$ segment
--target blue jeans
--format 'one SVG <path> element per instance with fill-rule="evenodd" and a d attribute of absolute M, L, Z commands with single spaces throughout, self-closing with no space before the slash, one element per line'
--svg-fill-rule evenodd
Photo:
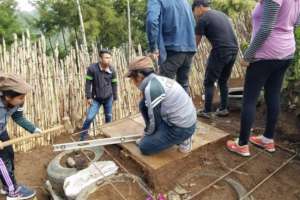
<path fill-rule="evenodd" d="M 169 125 L 162 120 L 160 124 L 158 125 L 157 129 L 153 134 L 149 135 L 145 135 L 141 140 L 139 144 L 140 151 L 145 155 L 149 155 L 154 154 L 171 147 L 171 146 L 180 144 L 184 141 L 189 138 L 194 134 L 196 126 L 196 124 L 195 124 L 188 128 L 183 128 Z M 144 119 L 146 125 L 146 127 L 149 122 L 149 116 L 148 118 L 147 108 L 143 100 L 142 100 L 139 105 L 140 111 Z"/>
<path fill-rule="evenodd" d="M 145 155 L 149 155 L 157 153 L 161 151 L 169 148 L 174 145 L 178 145 L 182 143 L 187 139 L 191 137 L 194 133 L 195 132 L 196 124 L 195 124 L 188 128 L 183 128 L 174 126 L 170 126 L 163 121 L 159 125 L 157 129 L 153 134 L 149 135 L 145 135 L 141 140 L 139 144 L 140 151 Z"/>
<path fill-rule="evenodd" d="M 93 100 L 93 101 L 87 112 L 87 116 L 83 124 L 82 128 L 83 132 L 80 135 L 80 140 L 85 140 L 88 134 L 88 130 L 92 122 L 98 113 L 101 105 L 103 105 L 104 109 L 105 117 L 105 122 L 108 123 L 112 121 L 112 108 L 113 98 L 112 96 L 106 100 L 97 101 L 99 100 Z"/>

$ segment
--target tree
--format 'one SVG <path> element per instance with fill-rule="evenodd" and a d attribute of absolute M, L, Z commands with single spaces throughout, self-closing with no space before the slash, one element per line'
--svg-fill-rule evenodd
<path fill-rule="evenodd" d="M 223 11 L 225 13 L 232 18 L 237 17 L 241 14 L 241 12 L 246 14 L 249 15 L 254 7 L 254 6 L 256 2 L 255 0 L 213 0 L 212 3 L 212 5 L 213 7 Z"/>
<path fill-rule="evenodd" d="M 132 38 L 134 45 L 141 44 L 143 49 L 147 49 L 147 40 L 145 32 L 146 30 L 145 24 L 146 16 L 146 5 L 147 1 L 143 0 L 144 1 L 138 0 L 130 0 L 131 14 L 132 37 Z M 117 13 L 125 18 L 127 10 L 126 5 L 127 7 L 127 0 L 119 0 L 114 2 L 113 6 Z"/>
<path fill-rule="evenodd" d="M 111 48 L 112 47 L 117 47 L 128 42 L 127 13 L 127 0 L 81 0 L 80 2 L 88 45 L 96 41 L 103 46 Z M 65 29 L 71 31 L 69 40 L 65 43 L 74 43 L 74 41 L 80 39 L 76 37 L 76 33 L 79 28 L 79 18 L 75 0 L 35 0 L 33 1 L 37 6 L 40 14 L 40 18 L 36 24 L 46 36 L 53 36 L 59 32 L 63 32 Z M 146 10 L 146 2 L 138 0 L 130 0 L 131 11 L 132 37 L 134 43 L 137 44 L 142 43 L 146 48 L 146 40 L 144 23 Z"/>
<path fill-rule="evenodd" d="M 6 39 L 8 45 L 9 44 L 13 42 L 13 33 L 15 33 L 19 34 L 21 31 L 21 27 L 17 20 L 17 16 L 15 12 L 16 8 L 16 4 L 15 0 L 1 0 L 0 3 L 0 15 L 1 13 L 0 22 L 0 39 Z"/>

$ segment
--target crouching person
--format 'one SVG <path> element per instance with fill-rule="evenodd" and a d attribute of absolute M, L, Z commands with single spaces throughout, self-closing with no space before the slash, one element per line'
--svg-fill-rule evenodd
<path fill-rule="evenodd" d="M 130 78 L 134 85 L 140 89 L 143 97 L 139 106 L 146 125 L 143 137 L 137 142 L 140 149 L 143 154 L 148 155 L 154 154 L 171 147 L 174 145 L 179 145 L 179 151 L 186 153 L 190 152 L 192 148 L 192 135 L 194 134 L 196 126 L 196 111 L 192 100 L 181 86 L 174 80 L 154 74 L 153 65 L 152 60 L 148 57 L 141 56 L 134 59 L 129 65 L 129 70 L 126 76 Z"/>
<path fill-rule="evenodd" d="M 23 106 L 25 99 L 25 95 L 31 90 L 31 86 L 24 81 L 20 78 L 14 75 L 9 75 L 0 73 L 0 139 L 2 142 L 7 141 L 10 139 L 6 128 L 8 120 L 10 117 L 19 125 L 31 133 L 41 133 L 41 130 L 34 125 L 26 119 L 23 115 Z M 22 185 L 18 185 L 15 179 L 14 170 L 14 152 L 12 146 L 8 146 L 0 149 L 0 178 L 4 187 L 1 191 L 2 194 L 7 195 L 7 200 L 28 199 L 34 197 L 36 193 L 32 190 Z"/>

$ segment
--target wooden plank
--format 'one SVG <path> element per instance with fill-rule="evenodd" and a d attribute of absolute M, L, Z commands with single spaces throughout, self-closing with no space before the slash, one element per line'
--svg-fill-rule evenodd
<path fill-rule="evenodd" d="M 141 114 L 136 114 L 138 115 L 135 115 L 129 118 L 136 122 L 142 125 L 143 126 L 145 126 L 145 123 L 143 118 Z"/>
<path fill-rule="evenodd" d="M 136 160 L 139 163 L 151 170 L 157 170 L 166 165 L 170 163 L 182 159 L 190 154 L 184 154 L 179 152 L 177 146 L 175 145 L 171 148 L 164 151 L 158 154 L 150 156 L 146 156 L 142 155 L 136 144 L 132 143 L 128 143 L 126 144 L 122 144 L 122 147 L 126 149 L 130 153 L 132 158 Z M 144 128 L 142 118 L 140 115 L 136 115 L 136 116 L 112 123 L 108 126 L 104 126 L 102 130 L 106 136 L 111 137 L 121 136 L 133 134 L 137 134 L 142 133 Z M 196 133 L 193 138 L 193 151 L 194 151 L 204 146 L 218 141 L 228 136 L 228 134 L 210 125 L 203 123 L 197 122 L 197 129 Z"/>

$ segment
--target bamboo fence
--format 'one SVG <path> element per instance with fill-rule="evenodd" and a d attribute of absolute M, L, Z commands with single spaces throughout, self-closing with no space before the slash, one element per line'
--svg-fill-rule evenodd
<path fill-rule="evenodd" d="M 25 111 L 26 117 L 42 129 L 47 129 L 55 126 L 61 123 L 62 116 L 69 116 L 73 125 L 79 128 L 85 116 L 86 109 L 84 91 L 86 67 L 92 63 L 98 61 L 96 44 L 89 53 L 76 46 L 70 50 L 70 52 L 65 59 L 59 59 L 58 50 L 58 44 L 55 48 L 55 55 L 50 57 L 46 56 L 46 42 L 43 36 L 35 42 L 31 42 L 30 35 L 27 31 L 20 39 L 15 36 L 14 42 L 8 49 L 4 40 L 0 46 L 0 73 L 15 73 L 22 76 L 34 87 L 34 91 L 26 96 Z M 113 120 L 121 119 L 137 113 L 138 111 L 139 92 L 124 76 L 127 69 L 128 57 L 124 48 L 115 48 L 113 51 L 113 64 L 117 70 L 119 98 L 114 104 L 113 109 Z M 190 75 L 191 95 L 194 98 L 201 95 L 203 91 L 203 81 L 205 69 L 205 65 L 210 49 L 209 43 L 205 40 L 201 45 L 194 59 L 193 67 Z M 61 132 L 56 132 L 48 134 L 41 138 L 32 140 L 15 146 L 15 151 L 28 151 L 37 146 L 52 144 L 54 137 L 61 134 Z M 240 17 L 234 24 L 237 31 L 239 42 L 249 39 L 249 32 L 246 27 L 244 18 Z M 21 128 L 10 122 L 8 127 L 11 138 L 23 136 L 29 134 Z M 240 52 L 232 74 L 232 78 L 242 78 L 245 72 L 239 64 Z M 96 126 L 102 125 L 104 120 L 103 109 L 101 109 L 96 121 Z M 132 51 L 131 58 L 142 54 L 140 46 L 137 51 Z"/>

